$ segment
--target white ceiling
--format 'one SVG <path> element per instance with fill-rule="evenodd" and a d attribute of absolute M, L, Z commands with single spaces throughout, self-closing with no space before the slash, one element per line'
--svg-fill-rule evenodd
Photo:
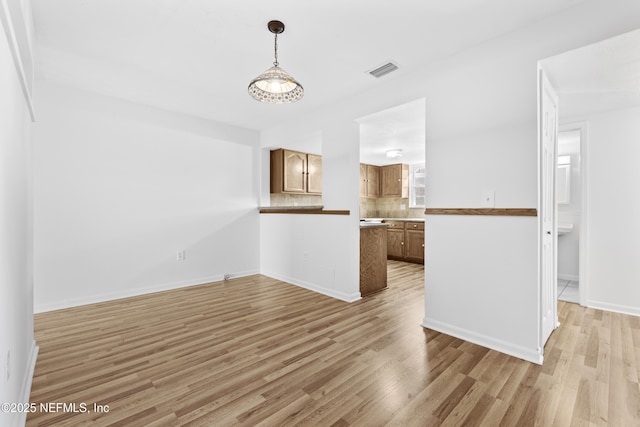
<path fill-rule="evenodd" d="M 378 165 L 386 165 L 400 162 L 410 164 L 425 163 L 425 140 L 426 122 L 425 99 L 420 99 L 358 119 L 360 126 L 360 162 Z M 391 159 L 386 157 L 386 151 L 392 149 L 400 149 L 404 152 L 401 158 Z"/>
<path fill-rule="evenodd" d="M 119 0 L 99 1 L 77 0 L 32 0 L 36 35 L 37 67 L 40 77 L 63 84 L 147 105 L 253 129 L 264 129 L 373 88 L 381 82 L 400 78 L 446 56 L 559 12 L 584 0 L 468 0 L 446 1 L 390 0 L 245 0 L 241 1 L 199 0 Z M 279 38 L 279 64 L 305 86 L 305 98 L 296 104 L 276 106 L 258 103 L 247 95 L 248 82 L 273 63 L 273 36 L 265 26 L 271 19 L 283 20 L 287 29 Z M 398 64 L 401 69 L 378 80 L 366 72 L 390 60 Z"/>
<path fill-rule="evenodd" d="M 541 61 L 542 66 L 549 77 L 559 96 L 559 110 L 561 118 L 577 117 L 603 111 L 640 106 L 640 29 L 590 45 L 567 52 Z"/>

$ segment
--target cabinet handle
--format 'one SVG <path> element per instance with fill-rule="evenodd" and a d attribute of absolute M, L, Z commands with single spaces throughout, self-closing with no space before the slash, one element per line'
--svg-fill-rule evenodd
<path fill-rule="evenodd" d="M 422 247 L 423 249 L 425 246 L 423 242 Z"/>
<path fill-rule="evenodd" d="M 417 228 L 417 225 L 415 224 L 412 226 L 415 228 Z"/>
<path fill-rule="evenodd" d="M 404 245 L 404 242 L 401 242 L 401 245 Z"/>

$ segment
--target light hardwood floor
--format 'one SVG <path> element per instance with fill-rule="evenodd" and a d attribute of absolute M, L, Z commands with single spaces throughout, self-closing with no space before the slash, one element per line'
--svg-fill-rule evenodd
<path fill-rule="evenodd" d="M 109 413 L 29 413 L 27 426 L 171 426 L 178 425 L 211 426 L 237 425 L 400 426 L 470 426 L 583 425 L 640 426 L 639 362 L 640 358 L 640 318 L 593 310 L 559 301 L 561 327 L 553 333 L 546 347 L 545 365 L 539 366 L 420 327 L 423 314 L 423 266 L 391 261 L 389 265 L 389 289 L 350 305 L 261 275 L 36 315 L 36 340 L 40 347 L 30 402 L 86 403 L 91 411 L 94 403 L 109 406 Z"/>

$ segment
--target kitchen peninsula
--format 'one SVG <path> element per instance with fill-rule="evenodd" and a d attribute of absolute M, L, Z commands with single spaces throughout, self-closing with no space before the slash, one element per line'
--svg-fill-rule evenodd
<path fill-rule="evenodd" d="M 380 222 L 370 222 L 360 221 L 360 293 L 363 297 L 387 288 L 387 230 L 388 224 L 384 224 Z"/>

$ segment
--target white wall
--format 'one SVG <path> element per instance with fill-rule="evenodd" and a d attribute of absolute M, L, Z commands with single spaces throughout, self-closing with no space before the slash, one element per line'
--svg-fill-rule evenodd
<path fill-rule="evenodd" d="M 536 208 L 537 204 L 536 54 L 530 46 L 534 38 L 532 29 L 475 49 L 452 58 L 442 65 L 431 78 L 427 103 L 426 180 L 427 208 L 481 208 L 481 195 L 486 189 L 495 191 L 495 208 Z M 425 314 L 422 325 L 531 361 L 540 362 L 539 340 L 537 232 L 539 223 L 535 217 L 495 217 L 427 215 L 425 229 Z"/>
<path fill-rule="evenodd" d="M 637 261 L 640 257 L 640 189 L 640 169 L 637 164 L 640 157 L 640 107 L 602 113 L 583 118 L 588 122 L 587 155 L 587 213 L 585 226 L 587 234 L 586 256 L 587 306 L 631 314 L 640 315 L 640 265 Z"/>
<path fill-rule="evenodd" d="M 119 101 L 39 81 L 37 85 L 39 120 L 34 128 L 35 278 L 35 308 L 37 312 L 222 279 L 224 274 L 241 275 L 257 273 L 259 268 L 259 219 L 257 211 L 259 196 L 258 133 Z M 187 253 L 185 261 L 176 261 L 176 253 L 183 250 Z"/>
<path fill-rule="evenodd" d="M 534 362 L 539 360 L 539 354 L 536 348 L 537 338 L 537 304 L 538 290 L 536 285 L 537 271 L 537 243 L 536 218 L 520 217 L 475 216 L 461 219 L 455 216 L 437 215 L 428 215 L 426 221 L 425 274 L 426 280 L 425 295 L 426 307 L 423 325 L 430 328 Z"/>
<path fill-rule="evenodd" d="M 263 139 L 290 141 L 301 135 L 326 128 L 423 97 L 426 101 L 426 135 L 427 207 L 436 208 L 480 207 L 482 190 L 494 190 L 497 208 L 536 208 L 538 203 L 536 73 L 538 60 L 637 28 L 640 24 L 640 3 L 627 0 L 593 0 L 581 3 L 574 8 L 497 39 L 433 64 L 414 74 L 391 74 L 373 91 L 368 91 L 303 118 L 299 118 L 263 133 Z M 537 218 L 511 218 L 445 217 L 427 216 L 426 230 L 425 293 L 425 310 L 424 325 L 539 363 L 542 355 L 539 330 L 538 223 Z M 288 222 L 263 221 L 261 233 L 272 236 L 287 232 Z M 332 235 L 334 246 L 352 245 L 355 238 L 352 233 L 341 237 Z M 333 178 L 348 183 L 353 172 L 342 170 L 343 176 Z M 320 241 L 308 241 L 306 245 L 319 247 Z M 284 253 L 278 263 L 284 268 L 286 262 Z M 323 151 L 331 141 L 323 139 Z M 318 219 L 309 226 L 321 226 Z M 313 88 L 307 88 L 308 95 L 313 93 Z"/>
<path fill-rule="evenodd" d="M 350 210 L 350 215 L 323 215 L 261 214 L 261 273 L 273 277 L 347 301 L 359 299 L 359 126 L 356 122 L 337 122 L 322 129 L 323 203 L 326 210 Z M 276 131 L 263 133 L 261 143 L 265 147 L 280 147 L 297 149 L 297 141 L 304 140 L 303 134 Z M 263 193 L 268 192 L 268 172 L 263 172 Z"/>
<path fill-rule="evenodd" d="M 558 224 L 572 224 L 573 228 L 571 232 L 558 236 L 558 252 L 557 256 L 558 260 L 558 279 L 579 281 L 579 254 L 581 219 L 581 208 L 582 204 L 581 191 L 580 139 L 580 130 L 572 130 L 574 131 L 560 132 L 558 139 L 558 156 L 569 156 L 571 161 L 570 168 L 570 192 L 569 203 L 562 204 L 558 204 Z"/>
<path fill-rule="evenodd" d="M 31 269 L 31 235 L 32 231 L 30 165 L 30 117 L 22 89 L 5 34 L 5 29 L 0 21 L 0 89 L 0 402 L 22 402 L 28 399 L 31 381 L 31 375 L 37 351 L 33 337 L 33 285 Z M 0 426 L 18 425 L 24 417 L 20 414 L 0 412 Z M 9 371 L 6 365 L 9 353 Z"/>

